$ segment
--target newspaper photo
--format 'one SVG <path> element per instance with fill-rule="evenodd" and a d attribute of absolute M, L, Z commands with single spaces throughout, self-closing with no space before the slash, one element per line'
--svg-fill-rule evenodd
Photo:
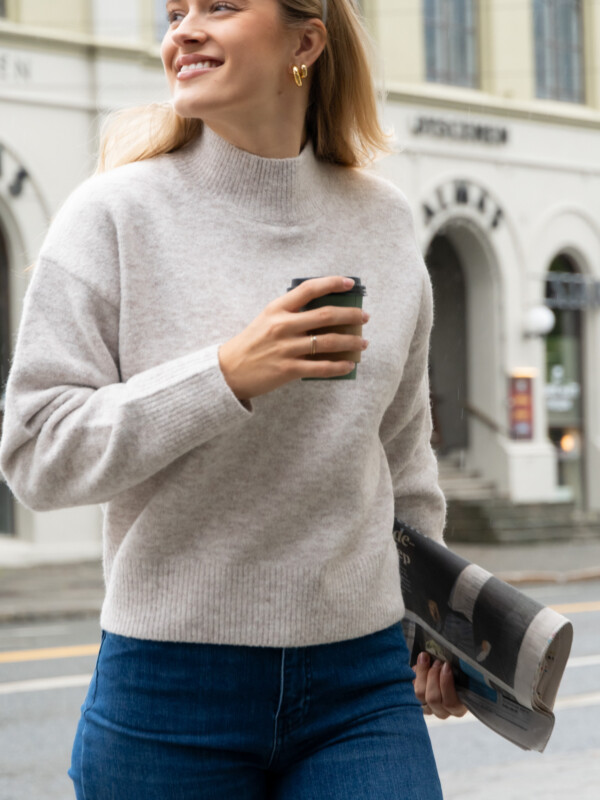
<path fill-rule="evenodd" d="M 554 727 L 553 707 L 572 644 L 573 627 L 568 619 L 524 594 L 515 588 L 396 519 L 394 527 L 394 537 L 399 551 L 402 592 L 407 614 L 403 622 L 412 665 L 421 650 L 452 665 L 458 696 L 471 713 L 486 725 L 521 748 L 543 752 Z"/>

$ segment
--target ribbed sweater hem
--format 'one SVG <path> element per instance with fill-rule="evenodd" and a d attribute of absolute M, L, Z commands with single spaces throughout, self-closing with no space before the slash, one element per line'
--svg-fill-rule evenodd
<path fill-rule="evenodd" d="M 377 631 L 397 622 L 404 614 L 395 544 L 391 541 L 383 550 L 373 554 L 365 554 L 344 562 L 337 561 L 319 566 L 263 562 L 253 563 L 233 563 L 208 559 L 181 558 L 152 561 L 129 557 L 113 565 L 108 592 L 101 615 L 102 628 L 111 633 L 148 640 L 281 647 L 307 646 L 351 639 Z"/>

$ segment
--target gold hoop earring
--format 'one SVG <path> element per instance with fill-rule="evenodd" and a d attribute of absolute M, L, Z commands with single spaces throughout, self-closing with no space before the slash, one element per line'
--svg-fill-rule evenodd
<path fill-rule="evenodd" d="M 302 79 L 308 77 L 308 71 L 306 65 L 302 63 L 300 70 L 295 64 L 292 70 L 295 82 L 298 87 L 302 87 L 303 84 Z"/>

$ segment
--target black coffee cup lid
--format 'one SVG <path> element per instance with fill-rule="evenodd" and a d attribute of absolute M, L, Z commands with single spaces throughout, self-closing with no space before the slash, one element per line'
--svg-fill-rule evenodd
<path fill-rule="evenodd" d="M 362 285 L 360 278 L 352 276 L 346 276 L 354 280 L 354 286 L 347 290 L 340 292 L 335 292 L 335 294 L 359 294 L 365 297 L 366 293 L 366 286 Z M 289 292 L 305 281 L 313 279 L 314 278 L 297 278 L 291 280 L 291 286 L 287 290 Z"/>

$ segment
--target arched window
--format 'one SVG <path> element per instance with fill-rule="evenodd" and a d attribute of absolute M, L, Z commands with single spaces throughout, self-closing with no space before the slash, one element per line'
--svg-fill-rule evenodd
<path fill-rule="evenodd" d="M 571 257 L 564 253 L 556 256 L 551 263 L 546 278 L 546 304 L 553 309 L 556 319 L 555 327 L 546 338 L 546 381 L 545 392 L 549 437 L 556 447 L 559 485 L 566 499 L 572 500 L 579 507 L 585 507 L 585 481 L 584 477 L 585 461 L 584 435 L 585 431 L 583 399 L 585 378 L 583 370 L 583 316 L 586 303 L 586 280 Z"/>
<path fill-rule="evenodd" d="M 475 0 L 424 0 L 425 51 L 426 55 L 426 77 L 428 81 L 474 88 L 478 87 L 477 28 L 477 13 Z"/>
<path fill-rule="evenodd" d="M 534 25 L 536 72 L 536 96 L 541 98 L 580 103 L 584 102 L 582 15 L 582 0 L 534 0 Z"/>
<path fill-rule="evenodd" d="M 5 389 L 10 360 L 10 335 L 9 302 L 8 259 L 1 229 L 0 230 L 0 433 L 2 429 Z M 12 497 L 6 485 L 0 475 L 0 534 L 14 534 L 13 517 L 13 508 Z"/>

